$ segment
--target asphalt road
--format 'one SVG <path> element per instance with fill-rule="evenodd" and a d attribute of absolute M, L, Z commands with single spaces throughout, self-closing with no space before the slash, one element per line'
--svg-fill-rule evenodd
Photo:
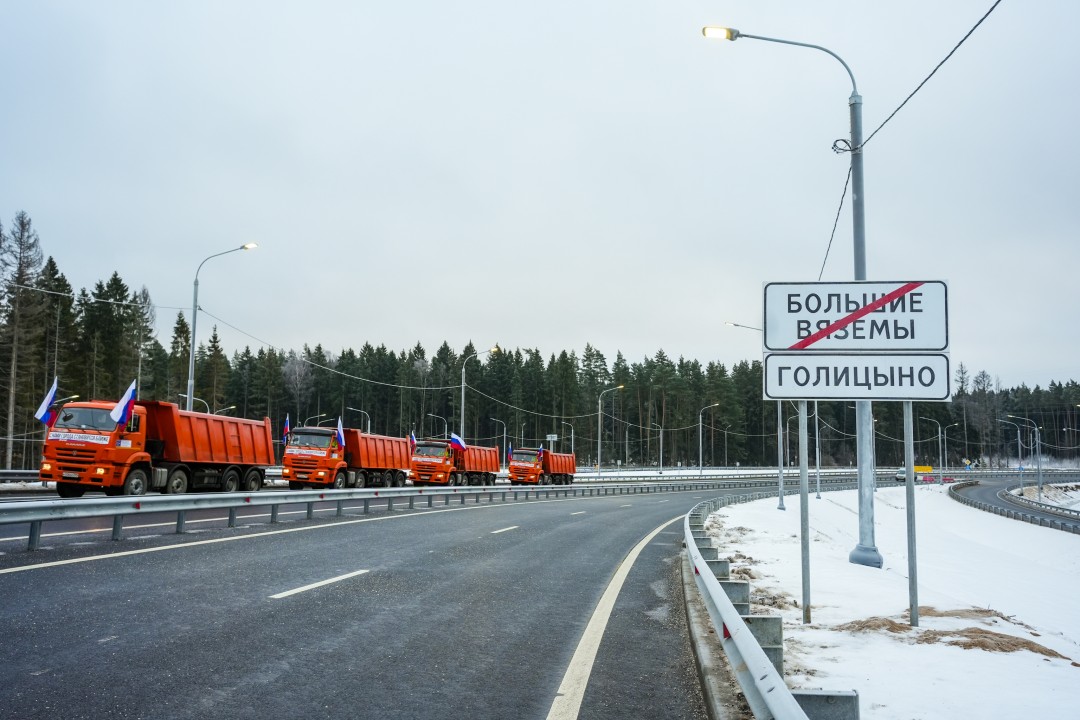
<path fill-rule="evenodd" d="M 47 552 L 29 553 L 8 544 L 0 557 L 0 718 L 547 718 L 589 620 L 624 558 L 650 533 L 658 532 L 641 550 L 618 594 L 586 679 L 580 718 L 706 718 L 687 635 L 679 575 L 682 515 L 705 495 L 689 492 L 460 505 L 321 519 L 267 525 L 263 519 L 233 530 L 207 525 L 179 537 L 164 530 L 112 543 L 107 534 L 67 536 Z"/>

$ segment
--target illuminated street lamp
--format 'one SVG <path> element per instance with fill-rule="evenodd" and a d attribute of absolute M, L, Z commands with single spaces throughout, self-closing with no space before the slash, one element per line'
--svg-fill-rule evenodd
<path fill-rule="evenodd" d="M 850 124 L 850 164 L 852 199 L 854 278 L 858 282 L 866 279 L 865 234 L 865 204 L 863 170 L 862 103 L 852 71 L 837 54 L 821 46 L 805 43 L 743 33 L 734 28 L 706 27 L 701 31 L 706 38 L 735 41 L 741 37 L 819 50 L 839 61 L 851 79 L 852 91 L 848 99 Z M 876 486 L 874 470 L 872 409 L 870 401 L 861 400 L 856 402 L 857 454 L 859 497 L 859 542 L 849 555 L 849 562 L 880 568 L 883 564 L 883 559 L 874 542 L 874 493 Z"/>
<path fill-rule="evenodd" d="M 199 273 L 203 265 L 209 260 L 216 257 L 238 251 L 257 248 L 257 243 L 247 243 L 242 246 L 209 256 L 200 263 L 195 274 L 193 289 L 193 302 L 191 322 L 191 333 L 189 353 L 189 366 L 186 397 L 187 401 L 185 409 L 191 411 L 194 392 L 194 375 L 196 340 L 196 330 L 198 306 Z"/>

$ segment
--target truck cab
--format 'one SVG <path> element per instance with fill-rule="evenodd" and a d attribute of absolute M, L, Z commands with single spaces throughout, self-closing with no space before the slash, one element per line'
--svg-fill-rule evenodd
<path fill-rule="evenodd" d="M 414 485 L 451 485 L 465 484 L 462 478 L 462 451 L 454 449 L 449 442 L 436 440 L 420 440 L 415 445 L 412 451 L 411 467 Z"/>
<path fill-rule="evenodd" d="M 511 484 L 547 484 L 543 471 L 541 456 L 538 449 L 519 448 L 513 449 L 508 464 L 508 473 Z"/>
<path fill-rule="evenodd" d="M 290 431 L 282 459 L 282 477 L 289 482 L 290 489 L 302 489 L 308 485 L 329 485 L 335 488 L 345 487 L 347 483 L 347 467 L 344 450 L 338 446 L 335 438 L 336 432 L 331 428 L 300 427 Z"/>
<path fill-rule="evenodd" d="M 55 482 L 60 497 L 80 497 L 88 490 L 100 490 L 110 495 L 125 493 L 142 494 L 148 485 L 150 456 L 146 449 L 145 408 L 135 406 L 126 426 L 119 428 L 109 415 L 115 403 L 92 401 L 68 403 L 61 408 L 53 425 L 47 433 L 39 473 L 40 480 Z"/>

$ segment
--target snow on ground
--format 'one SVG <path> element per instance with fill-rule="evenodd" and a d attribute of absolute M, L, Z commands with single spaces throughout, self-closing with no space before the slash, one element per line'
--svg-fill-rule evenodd
<path fill-rule="evenodd" d="M 752 613 L 779 612 L 784 616 L 785 678 L 792 689 L 858 690 L 863 719 L 1076 717 L 1080 707 L 1080 536 L 1000 517 L 958 503 L 947 496 L 947 487 L 926 485 L 915 491 L 919 628 L 910 627 L 905 487 L 879 489 L 874 496 L 875 543 L 885 562 L 880 570 L 850 563 L 847 557 L 858 541 L 858 498 L 855 490 L 810 494 L 810 563 L 812 624 L 803 626 L 801 609 L 800 498 L 785 497 L 786 511 L 779 511 L 776 498 L 722 508 L 707 523 L 723 557 L 731 557 L 733 574 L 751 580 Z"/>
<path fill-rule="evenodd" d="M 1041 502 L 1072 510 L 1080 510 L 1080 485 L 1073 483 L 1052 485 L 1043 483 Z M 1023 496 L 1029 500 L 1040 502 L 1037 485 L 1032 484 L 1023 486 Z M 1015 493 L 1019 495 L 1019 490 Z"/>

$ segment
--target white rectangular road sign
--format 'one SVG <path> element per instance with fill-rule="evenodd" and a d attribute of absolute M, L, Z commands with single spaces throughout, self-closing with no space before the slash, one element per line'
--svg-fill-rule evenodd
<path fill-rule="evenodd" d="M 948 401 L 951 395 L 949 355 L 942 353 L 820 353 L 797 351 L 766 354 L 764 358 L 764 395 L 767 400 L 795 399 L 802 400 L 887 400 Z"/>
<path fill-rule="evenodd" d="M 763 341 L 766 351 L 801 350 L 831 352 L 846 351 L 943 352 L 948 350 L 948 287 L 944 281 L 866 281 L 838 283 L 766 283 L 764 289 L 764 324 Z"/>

